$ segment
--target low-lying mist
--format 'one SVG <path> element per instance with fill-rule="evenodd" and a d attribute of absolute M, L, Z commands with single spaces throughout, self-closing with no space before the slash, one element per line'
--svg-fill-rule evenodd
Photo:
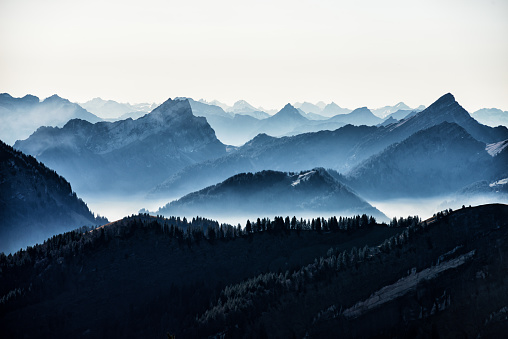
<path fill-rule="evenodd" d="M 508 197 L 502 197 L 489 195 L 470 197 L 459 197 L 455 195 L 427 198 L 409 198 L 369 201 L 370 204 L 385 214 L 388 218 L 413 216 L 417 215 L 424 219 L 431 217 L 434 213 L 451 208 L 455 210 L 464 206 L 473 206 L 492 203 L 503 203 L 508 204 Z M 147 199 L 144 194 L 132 195 L 94 195 L 82 194 L 81 196 L 93 212 L 106 217 L 111 221 L 119 220 L 126 216 L 136 214 L 143 209 L 147 210 L 154 214 L 163 205 L 180 197 L 169 197 L 154 199 Z M 267 213 L 240 213 L 234 214 L 221 212 L 220 210 L 208 210 L 192 215 L 185 213 L 172 213 L 172 215 L 190 220 L 194 217 L 198 216 L 216 220 L 220 223 L 235 225 L 239 224 L 245 227 L 246 220 L 254 221 L 258 218 L 268 218 L 272 219 L 276 216 L 295 216 L 299 219 L 310 219 L 318 217 L 345 216 L 352 216 L 356 213 L 340 213 L 332 211 L 299 212 L 271 214 Z M 378 222 L 387 221 L 377 218 Z"/>
<path fill-rule="evenodd" d="M 168 197 L 156 199 L 147 199 L 144 194 L 124 195 L 95 195 L 84 193 L 79 196 L 86 202 L 90 209 L 96 214 L 107 217 L 109 221 L 115 221 L 123 218 L 123 217 L 138 213 L 143 208 L 150 211 L 155 211 L 169 201 L 176 199 L 176 197 Z"/>
<path fill-rule="evenodd" d="M 468 196 L 446 195 L 448 196 L 443 196 L 427 198 L 406 198 L 370 201 L 368 202 L 377 208 L 390 218 L 397 217 L 406 217 L 410 215 L 417 215 L 424 219 L 431 217 L 434 214 L 445 209 L 449 209 L 450 208 L 454 210 L 461 208 L 463 205 L 467 206 L 471 205 L 472 206 L 495 203 L 501 203 L 508 204 L 508 196 L 502 195 L 484 195 Z"/>

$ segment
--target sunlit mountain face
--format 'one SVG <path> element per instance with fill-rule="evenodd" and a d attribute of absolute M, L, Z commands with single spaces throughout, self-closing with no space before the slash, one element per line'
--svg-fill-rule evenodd
<path fill-rule="evenodd" d="M 0 161 L 0 327 L 7 337 L 169 337 L 197 338 L 205 337 L 385 337 L 474 336 L 495 337 L 508 331 L 505 315 L 508 304 L 503 256 L 508 255 L 508 127 L 483 125 L 475 116 L 493 119 L 495 111 L 469 114 L 449 92 L 426 106 L 411 108 L 403 103 L 372 110 L 368 108 L 345 109 L 332 102 L 287 104 L 275 112 L 265 112 L 241 99 L 231 107 L 219 102 L 180 97 L 167 100 L 160 105 L 129 105 L 97 98 L 84 104 L 92 113 L 56 95 L 41 102 L 37 97 L 15 98 L 8 94 L 0 95 L 1 118 L 17 127 L 14 116 L 39 116 L 31 124 L 34 130 L 11 145 L 1 142 Z M 1 132 L 7 139 L 16 133 Z M 462 323 L 473 324 L 464 330 Z"/>

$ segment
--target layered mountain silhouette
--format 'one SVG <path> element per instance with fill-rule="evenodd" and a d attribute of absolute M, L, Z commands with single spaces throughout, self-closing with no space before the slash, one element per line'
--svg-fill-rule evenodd
<path fill-rule="evenodd" d="M 14 252 L 29 245 L 42 242 L 51 236 L 85 226 L 101 225 L 107 222 L 106 218 L 95 217 L 84 202 L 76 196 L 68 182 L 54 171 L 48 168 L 34 158 L 15 150 L 10 146 L 0 141 L 0 252 Z"/>
<path fill-rule="evenodd" d="M 362 160 L 380 152 L 392 144 L 402 141 L 417 132 L 445 122 L 455 123 L 460 126 L 476 140 L 486 143 L 491 143 L 501 141 L 508 138 L 508 128 L 504 127 L 500 127 L 492 128 L 481 124 L 474 120 L 464 108 L 458 104 L 452 94 L 449 93 L 444 95 L 426 109 L 395 124 L 380 129 L 371 135 L 355 148 L 355 152 L 356 158 L 349 159 L 349 163 L 353 160 L 358 159 L 358 155 L 364 157 Z"/>
<path fill-rule="evenodd" d="M 138 104 L 120 103 L 113 100 L 106 100 L 99 98 L 95 98 L 85 103 L 80 103 L 79 105 L 92 113 L 106 120 L 115 121 L 129 118 L 136 119 L 146 114 L 158 106 L 155 104 L 144 103 Z"/>
<path fill-rule="evenodd" d="M 495 127 L 502 125 L 503 126 L 508 127 L 508 111 L 503 111 L 499 109 L 495 108 L 483 108 L 471 114 L 474 119 L 483 124 L 488 126 Z"/>
<path fill-rule="evenodd" d="M 345 215 L 368 214 L 387 221 L 386 216 L 359 197 L 348 187 L 338 182 L 322 168 L 317 168 L 312 170 L 298 173 L 290 173 L 275 171 L 265 171 L 254 173 L 244 173 L 236 175 L 220 183 L 189 194 L 178 200 L 172 202 L 157 211 L 157 214 L 162 214 L 168 216 L 177 214 L 191 216 L 199 214 L 214 217 L 226 216 L 267 215 L 277 214 L 288 215 L 308 215 L 314 213 L 322 213 L 334 215 Z"/>
<path fill-rule="evenodd" d="M 223 157 L 190 166 L 169 177 L 162 183 L 154 188 L 151 193 L 155 196 L 167 194 L 169 192 L 176 194 L 189 193 L 220 182 L 236 174 L 244 172 L 256 172 L 264 170 L 288 171 L 303 171 L 316 166 L 312 164 L 327 168 L 336 168 L 344 163 L 349 157 L 353 148 L 365 138 L 376 131 L 377 127 L 358 126 L 347 125 L 337 130 L 302 134 L 290 137 L 275 138 L 262 133 L 242 146 Z"/>
<path fill-rule="evenodd" d="M 399 110 L 391 114 L 390 114 L 384 118 L 385 121 L 391 118 L 393 119 L 400 120 L 409 118 L 415 115 L 421 111 L 422 110 L 416 109 L 414 110 Z"/>
<path fill-rule="evenodd" d="M 204 118 L 194 116 L 187 100 L 179 101 L 169 99 L 150 113 L 136 120 L 128 119 L 115 122 L 102 122 L 94 124 L 78 119 L 71 120 L 63 128 L 42 127 L 26 140 L 16 142 L 14 147 L 37 158 L 66 177 L 78 192 L 135 192 L 157 184 L 165 178 L 186 166 L 222 156 L 226 154 L 226 148 L 216 137 L 213 130 Z"/>
<path fill-rule="evenodd" d="M 493 159 L 485 149 L 485 144 L 475 139 L 456 123 L 444 122 L 440 124 L 418 132 L 401 142 L 392 145 L 380 153 L 366 160 L 348 173 L 348 183 L 365 197 L 370 198 L 416 197 L 437 196 L 454 192 L 467 184 L 491 177 L 495 168 L 503 167 L 501 163 L 494 163 Z"/>
<path fill-rule="evenodd" d="M 342 114 L 336 115 L 328 120 L 326 122 L 340 122 L 346 124 L 350 124 L 358 126 L 363 125 L 371 126 L 379 124 L 383 122 L 383 119 L 379 118 L 372 113 L 367 107 L 361 107 L 363 108 L 358 108 L 347 114 Z"/>
<path fill-rule="evenodd" d="M 304 113 L 309 114 L 314 114 L 329 118 L 330 117 L 340 114 L 346 114 L 351 112 L 352 110 L 345 108 L 341 107 L 334 102 L 327 104 L 323 102 L 319 102 L 315 104 L 307 102 L 301 103 L 295 103 L 294 105 L 297 109 L 301 109 Z"/>
<path fill-rule="evenodd" d="M 275 139 L 265 135 L 260 135 L 225 157 L 192 166 L 168 178 L 165 182 L 154 189 L 153 193 L 161 194 L 169 190 L 188 193 L 222 181 L 235 174 L 245 172 L 254 172 L 266 169 L 286 171 L 300 171 L 317 166 L 333 169 L 346 174 L 362 162 L 381 152 L 390 145 L 401 142 L 418 132 L 446 122 L 453 123 L 461 127 L 465 132 L 484 145 L 508 139 L 508 129 L 504 127 L 493 128 L 479 124 L 455 100 L 451 94 L 446 94 L 426 109 L 397 123 L 385 127 L 345 126 L 333 131 L 322 131 Z M 474 171 L 473 167 L 468 169 L 470 171 Z"/>
<path fill-rule="evenodd" d="M 84 109 L 80 106 L 56 95 L 47 98 L 41 102 L 37 96 L 27 95 L 22 98 L 15 98 L 7 93 L 2 93 L 0 96 L 0 139 L 7 143 L 12 145 L 15 141 L 27 138 L 40 126 L 56 126 L 60 127 L 72 119 L 80 119 L 95 123 L 101 121 L 102 119 Z"/>
<path fill-rule="evenodd" d="M 290 104 L 288 104 L 274 115 L 261 121 L 260 122 L 257 129 L 255 134 L 264 133 L 273 136 L 281 136 L 286 134 L 292 131 L 296 128 L 302 125 L 309 123 L 309 120 L 302 116 L 297 109 Z"/>
<path fill-rule="evenodd" d="M 349 109 L 340 107 L 340 106 L 333 102 L 330 102 L 332 103 L 326 105 L 320 112 L 313 112 L 328 117 L 332 117 L 336 115 L 343 114 L 347 114 L 353 112 Z"/>
<path fill-rule="evenodd" d="M 372 110 L 373 114 L 381 118 L 384 118 L 400 110 L 407 110 L 411 111 L 412 109 L 404 103 L 403 102 L 399 102 L 399 103 L 393 106 L 386 106 Z"/>

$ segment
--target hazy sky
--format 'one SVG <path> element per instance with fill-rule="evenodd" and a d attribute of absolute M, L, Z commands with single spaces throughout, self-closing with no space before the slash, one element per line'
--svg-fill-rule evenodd
<path fill-rule="evenodd" d="M 361 106 L 375 108 L 403 101 L 410 106 L 428 105 L 444 93 L 451 92 L 467 110 L 473 111 L 483 107 L 497 107 L 508 111 L 508 1 L 471 0 L 329 1 L 238 1 L 162 1 L 148 0 L 140 1 L 0 0 L 0 90 L 19 97 L 29 93 L 45 98 L 55 93 L 72 101 L 82 102 L 98 96 L 123 102 L 160 102 L 178 96 L 219 100 L 230 104 L 242 98 L 257 106 L 280 109 L 286 102 L 307 101 L 334 101 L 342 107 L 355 108 Z"/>

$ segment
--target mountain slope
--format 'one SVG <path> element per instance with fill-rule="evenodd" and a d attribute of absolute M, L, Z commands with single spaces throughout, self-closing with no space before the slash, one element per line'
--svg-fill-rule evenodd
<path fill-rule="evenodd" d="M 403 124 L 405 133 L 410 135 L 417 131 L 445 122 L 455 123 L 462 127 L 474 138 L 485 143 L 497 142 L 508 138 L 508 128 L 492 128 L 479 123 L 471 117 L 467 111 L 458 104 L 452 94 L 449 93 L 444 95 L 426 109 L 420 112 Z"/>
<path fill-rule="evenodd" d="M 384 338 L 475 337 L 502 338 L 508 329 L 506 318 L 508 295 L 506 260 L 508 253 L 508 205 L 493 204 L 451 211 L 447 209 L 422 222 L 418 217 L 401 218 L 387 226 L 376 225 L 361 217 L 338 220 L 334 228 L 324 228 L 326 232 L 312 231 L 304 221 L 276 218 L 272 223 L 264 219 L 252 224 L 253 232 L 246 234 L 230 226 L 199 218 L 189 222 L 175 218 L 167 219 L 139 215 L 123 219 L 92 232 L 72 232 L 55 237 L 44 244 L 8 257 L 0 255 L 1 283 L 0 326 L 5 337 L 90 337 L 157 338 L 175 334 L 177 338 L 205 338 L 220 335 L 233 338 L 246 336 L 284 338 L 292 337 L 333 338 L 379 337 Z M 332 218 L 320 220 L 332 226 Z M 181 231 L 182 223 L 189 231 Z"/>
<path fill-rule="evenodd" d="M 134 117 L 140 117 L 149 112 L 153 109 L 156 108 L 156 104 L 149 104 L 145 103 L 132 105 L 127 103 L 119 103 L 115 101 L 111 100 L 104 100 L 100 98 L 96 98 L 84 103 L 80 103 L 79 105 L 90 112 L 104 119 L 113 120 L 122 120 L 122 117 L 127 117 L 127 115 Z"/>
<path fill-rule="evenodd" d="M 314 112 L 312 113 L 317 113 L 327 117 L 332 117 L 339 114 L 347 114 L 353 112 L 349 109 L 345 108 L 343 108 L 339 106 L 333 102 L 330 102 L 332 103 L 326 105 L 321 111 L 322 112 Z"/>
<path fill-rule="evenodd" d="M 172 202 L 157 211 L 157 214 L 170 215 L 204 215 L 215 218 L 222 216 L 269 215 L 273 214 L 292 215 L 313 215 L 317 213 L 324 213 L 338 215 L 367 214 L 386 219 L 384 215 L 360 198 L 348 188 L 334 180 L 322 167 L 314 170 L 294 174 L 272 171 L 265 171 L 254 173 L 244 173 L 236 175 L 218 184 L 187 195 L 178 200 Z"/>
<path fill-rule="evenodd" d="M 346 124 L 351 124 L 356 126 L 365 125 L 370 126 L 374 126 L 383 122 L 383 119 L 379 118 L 372 113 L 367 107 L 361 107 L 363 108 L 358 108 L 347 114 L 340 114 L 333 117 L 327 120 L 327 122 L 340 122 Z"/>
<path fill-rule="evenodd" d="M 260 120 L 257 119 L 249 115 L 235 114 L 233 118 L 229 118 L 220 116 L 210 116 L 206 118 L 211 127 L 213 128 L 219 140 L 225 144 L 236 146 L 241 146 L 251 139 L 250 135 L 254 135 L 256 130 L 259 128 Z"/>
<path fill-rule="evenodd" d="M 295 108 L 300 109 L 304 112 L 308 114 L 308 113 L 319 114 L 325 106 L 322 107 L 322 108 L 315 104 L 307 102 L 302 102 L 304 103 L 295 103 L 294 106 Z"/>
<path fill-rule="evenodd" d="M 194 115 L 207 118 L 214 117 L 218 117 L 233 118 L 234 114 L 233 113 L 225 112 L 221 107 L 214 105 L 194 100 L 190 98 L 175 98 L 175 100 L 188 100 L 191 107 Z"/>
<path fill-rule="evenodd" d="M 71 120 L 62 128 L 42 127 L 27 140 L 15 142 L 16 148 L 34 156 L 66 177 L 78 192 L 134 192 L 143 191 L 162 181 L 173 173 L 191 164 L 219 157 L 226 154 L 225 146 L 217 139 L 213 130 L 204 118 L 194 116 L 188 101 L 174 101 L 170 99 L 150 113 L 134 121 L 130 119 L 118 121 L 113 123 L 107 122 L 92 124 L 82 120 Z"/>
<path fill-rule="evenodd" d="M 359 160 L 358 155 L 365 159 L 380 152 L 392 144 L 402 141 L 417 132 L 445 122 L 455 123 L 463 128 L 474 138 L 479 141 L 486 143 L 491 143 L 501 141 L 508 138 L 508 128 L 502 127 L 493 128 L 480 124 L 470 116 L 468 112 L 461 107 L 452 95 L 448 93 L 442 96 L 427 108 L 420 112 L 401 121 L 397 124 L 389 126 L 385 128 L 381 128 L 356 146 L 354 153 Z"/>
<path fill-rule="evenodd" d="M 399 102 L 399 103 L 393 106 L 387 106 L 380 108 L 372 110 L 373 114 L 383 119 L 399 110 L 412 110 L 411 108 L 404 103 L 403 102 Z"/>
<path fill-rule="evenodd" d="M 253 136 L 260 133 L 265 133 L 272 136 L 281 136 L 286 134 L 292 131 L 296 128 L 303 125 L 309 123 L 309 120 L 300 114 L 299 111 L 290 104 L 288 104 L 274 115 L 268 118 L 261 120 L 258 126 L 257 131 Z"/>
<path fill-rule="evenodd" d="M 246 334 L 279 338 L 296 337 L 327 338 L 436 338 L 478 337 L 503 338 L 507 332 L 508 287 L 505 282 L 508 277 L 504 258 L 508 255 L 508 205 L 492 204 L 453 211 L 447 210 L 421 223 L 410 218 L 402 220 L 405 225 L 399 228 L 399 233 L 376 246 L 335 251 L 331 248 L 326 256 L 321 257 L 311 264 L 279 274 L 265 273 L 225 288 L 205 312 L 197 317 L 199 326 L 195 331 L 203 336 L 219 333 L 227 337 L 236 337 Z"/>
<path fill-rule="evenodd" d="M 392 118 L 398 120 L 406 119 L 412 116 L 417 114 L 421 110 L 399 110 L 395 112 L 390 114 L 384 118 L 386 120 Z"/>
<path fill-rule="evenodd" d="M 318 166 L 326 168 L 338 169 L 342 172 L 349 165 L 346 161 L 351 155 L 351 150 L 366 137 L 376 132 L 377 127 L 358 126 L 348 125 L 333 131 L 324 131 L 302 134 L 290 137 L 275 138 L 264 134 L 260 134 L 235 151 L 223 157 L 190 166 L 169 177 L 163 183 L 152 189 L 152 195 L 163 195 L 169 192 L 173 195 L 192 192 L 222 181 L 236 174 L 244 172 L 256 172 L 264 170 L 289 171 L 301 171 Z"/>
<path fill-rule="evenodd" d="M 17 151 L 0 141 L 0 252 L 12 252 L 44 240 L 56 234 L 71 230 L 86 225 L 100 225 L 108 221 L 102 218 L 95 218 L 86 205 L 72 190 L 70 184 L 62 177 L 39 162 L 34 158 Z"/>
<path fill-rule="evenodd" d="M 0 138 L 11 145 L 17 140 L 25 139 L 31 135 L 35 130 L 41 126 L 57 126 L 61 127 L 71 119 L 81 119 L 93 123 L 101 121 L 100 118 L 87 111 L 77 104 L 71 102 L 56 95 L 50 96 L 40 103 L 39 98 L 29 95 L 22 98 L 14 98 L 5 92 L 0 95 Z"/>
<path fill-rule="evenodd" d="M 286 227 L 282 218 L 273 221 L 262 219 L 255 233 L 245 234 L 245 230 L 201 218 L 186 221 L 179 218 L 166 219 L 140 215 L 122 219 L 91 232 L 73 232 L 57 236 L 44 244 L 8 257 L 0 255 L 0 326 L 4 338 L 26 337 L 61 338 L 88 336 L 96 338 L 163 338 L 173 333 L 178 338 L 207 338 L 209 333 L 199 335 L 195 332 L 196 316 L 206 310 L 224 287 L 267 272 L 277 272 L 314 263 L 315 258 L 326 254 L 329 249 L 349 250 L 353 247 L 372 246 L 397 233 L 397 229 L 371 223 L 371 218 L 365 224 L 361 218 L 344 219 L 331 231 L 312 231 L 310 221 L 296 219 L 291 230 Z M 277 229 L 281 219 L 284 230 Z"/>
<path fill-rule="evenodd" d="M 444 122 L 440 124 L 418 132 L 401 142 L 393 145 L 376 155 L 363 162 L 347 174 L 349 184 L 363 195 L 371 198 L 436 196 L 442 194 L 449 194 L 468 184 L 484 179 L 488 179 L 492 173 L 492 158 L 485 149 L 485 144 L 473 138 L 461 127 L 454 123 Z"/>
<path fill-rule="evenodd" d="M 503 111 L 499 109 L 493 108 L 487 109 L 489 108 L 483 108 L 471 114 L 474 119 L 483 124 L 488 126 L 495 127 L 501 125 L 508 127 L 508 111 Z"/>

